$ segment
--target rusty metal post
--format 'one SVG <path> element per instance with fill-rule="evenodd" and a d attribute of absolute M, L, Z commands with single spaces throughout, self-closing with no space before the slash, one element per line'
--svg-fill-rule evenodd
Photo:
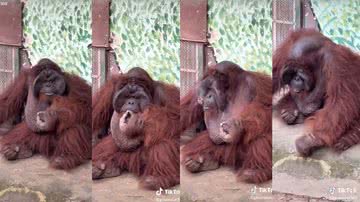
<path fill-rule="evenodd" d="M 205 47 L 208 43 L 207 36 L 208 29 L 207 8 L 207 0 L 180 0 L 180 41 L 181 39 L 180 48 L 180 81 L 181 87 L 180 91 L 182 96 L 186 94 L 198 80 L 202 78 L 206 60 L 206 54 Z"/>
<path fill-rule="evenodd" d="M 207 43 L 207 0 L 196 0 L 198 1 L 190 0 L 180 0 L 180 36 L 181 40 L 190 41 L 194 42 Z"/>
<path fill-rule="evenodd" d="M 19 51 L 22 45 L 22 4 L 20 0 L 2 0 L 0 3 L 0 66 L 0 93 L 7 85 L 7 84 L 17 76 L 20 70 L 20 58 Z"/>
<path fill-rule="evenodd" d="M 301 27 L 301 0 L 273 0 L 272 4 L 273 22 L 272 31 L 273 51 L 276 51 L 275 50 L 280 43 L 285 39 L 288 33 L 292 30 L 297 29 Z"/>
<path fill-rule="evenodd" d="M 4 0 L 0 2 L 0 44 L 2 45 L 15 46 L 20 47 L 22 44 L 22 6 L 20 0 Z"/>
<path fill-rule="evenodd" d="M 92 78 L 93 92 L 95 92 L 99 89 L 102 84 L 104 84 L 107 76 L 107 51 L 110 47 L 110 0 L 92 0 Z"/>
<path fill-rule="evenodd" d="M 302 0 L 302 23 L 302 27 L 308 28 L 312 28 L 318 31 L 321 31 L 320 26 L 314 12 L 313 11 L 312 7 L 311 2 L 310 0 Z"/>

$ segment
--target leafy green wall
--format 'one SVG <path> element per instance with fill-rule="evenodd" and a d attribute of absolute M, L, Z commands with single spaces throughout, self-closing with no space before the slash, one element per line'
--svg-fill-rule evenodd
<path fill-rule="evenodd" d="M 356 51 L 360 52 L 360 0 L 342 0 L 344 1 L 336 0 L 312 0 L 313 9 L 318 20 L 323 33 L 329 37 L 334 41 L 339 44 L 341 44 L 351 48 Z"/>
<path fill-rule="evenodd" d="M 250 70 L 263 72 L 271 74 L 272 42 L 272 7 L 271 0 L 229 0 L 225 1 L 221 0 L 209 0 L 209 26 L 211 33 L 210 41 L 214 48 L 216 56 L 218 61 L 229 60 L 234 62 L 246 69 Z"/>
<path fill-rule="evenodd" d="M 87 46 L 91 43 L 91 0 L 78 0 L 74 1 L 64 0 L 27 0 L 23 12 L 24 34 L 26 38 L 24 47 L 28 49 L 30 59 L 32 64 L 36 64 L 40 59 L 46 57 L 52 59 L 68 72 L 72 72 L 91 82 L 91 57 L 90 50 Z"/>
<path fill-rule="evenodd" d="M 113 39 L 112 47 L 113 47 L 117 56 L 117 60 L 122 70 L 126 71 L 133 67 L 138 66 L 147 70 L 154 78 L 179 85 L 180 69 L 180 65 L 179 52 L 180 48 L 179 33 L 179 0 L 160 0 L 156 1 L 150 0 L 138 0 L 134 1 L 128 0 L 112 0 L 111 7 L 111 24 L 110 28 L 112 33 Z"/>

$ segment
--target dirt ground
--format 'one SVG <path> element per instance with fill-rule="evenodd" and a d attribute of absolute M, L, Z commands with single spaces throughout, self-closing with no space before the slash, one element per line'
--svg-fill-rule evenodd
<path fill-rule="evenodd" d="M 92 190 L 92 201 L 95 202 L 132 202 L 171 202 L 180 201 L 180 185 L 160 192 L 159 190 L 157 191 L 146 190 L 139 188 L 138 183 L 138 178 L 129 173 L 125 173 L 120 176 L 112 178 L 104 179 L 93 181 Z"/>
<path fill-rule="evenodd" d="M 198 173 L 194 174 L 189 172 L 181 165 L 181 202 L 233 202 L 262 201 L 272 201 L 271 188 L 271 181 L 260 185 L 248 184 L 237 182 L 236 179 L 235 174 L 230 168 L 222 167 L 216 170 Z"/>

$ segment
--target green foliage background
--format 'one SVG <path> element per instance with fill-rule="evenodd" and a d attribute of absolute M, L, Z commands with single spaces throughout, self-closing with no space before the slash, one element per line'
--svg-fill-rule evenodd
<path fill-rule="evenodd" d="M 155 1 L 139 0 L 135 1 L 127 0 L 113 0 L 111 6 L 111 30 L 113 34 L 113 47 L 116 52 L 118 61 L 121 67 L 125 71 L 134 66 L 140 66 L 146 69 L 154 78 L 173 83 L 179 84 L 180 75 L 179 46 L 179 0 L 163 0 Z M 67 71 L 78 74 L 90 82 L 91 78 L 91 56 L 88 46 L 91 42 L 91 0 L 76 1 L 60 0 L 55 1 L 47 0 L 27 0 L 23 12 L 24 32 L 26 39 L 25 46 L 29 52 L 30 60 L 34 64 L 43 57 L 47 57 L 55 61 Z M 229 60 L 237 63 L 246 69 L 271 73 L 272 37 L 271 0 L 209 0 L 209 26 L 211 33 L 210 43 L 214 46 L 218 61 Z M 360 51 L 360 13 L 357 8 L 360 8 L 360 0 L 348 0 L 344 1 L 332 0 L 312 0 L 314 10 L 324 34 L 328 36 L 337 43 L 350 47 L 356 51 Z"/>
<path fill-rule="evenodd" d="M 180 22 L 179 19 L 179 0 L 160 0 L 156 1 L 150 0 L 113 0 L 111 4 L 111 30 L 113 37 L 113 47 L 117 55 L 117 60 L 122 70 L 126 71 L 133 67 L 138 66 L 147 70 L 153 78 L 179 85 L 180 73 L 180 65 L 179 52 L 180 48 L 179 33 Z"/>
<path fill-rule="evenodd" d="M 341 1 L 337 0 L 312 0 L 313 9 L 318 20 L 323 33 L 329 37 L 334 41 L 339 44 L 341 44 L 351 48 L 359 53 L 360 51 L 360 0 L 345 0 Z"/>
<path fill-rule="evenodd" d="M 242 67 L 248 70 L 263 72 L 271 75 L 272 59 L 272 5 L 271 0 L 229 0 L 225 1 L 221 0 L 209 0 L 209 26 L 211 33 L 210 41 L 214 48 L 218 62 L 225 60 L 229 60 L 238 64 Z"/>
<path fill-rule="evenodd" d="M 74 73 L 91 82 L 91 57 L 90 50 L 87 46 L 91 43 L 91 0 L 78 0 L 74 1 L 64 0 L 28 0 L 25 4 L 23 15 L 24 33 L 26 38 L 25 45 L 29 52 L 29 56 L 32 64 L 36 64 L 40 59 L 46 57 L 51 59 L 60 65 L 66 71 Z"/>

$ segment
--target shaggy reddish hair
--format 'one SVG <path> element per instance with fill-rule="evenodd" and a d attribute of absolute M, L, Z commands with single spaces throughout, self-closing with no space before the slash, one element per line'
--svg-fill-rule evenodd
<path fill-rule="evenodd" d="M 201 156 L 205 161 L 214 162 L 218 165 L 225 165 L 234 168 L 238 173 L 238 179 L 244 181 L 258 183 L 271 179 L 272 156 L 271 115 L 271 104 L 272 100 L 271 89 L 271 78 L 263 74 L 243 70 L 236 64 L 229 62 L 223 62 L 216 65 L 208 71 L 202 80 L 204 80 L 211 75 L 221 74 L 226 75 L 225 80 L 220 82 L 226 90 L 225 96 L 228 103 L 235 103 L 227 111 L 234 115 L 232 118 L 242 123 L 244 133 L 238 134 L 232 143 L 215 144 L 209 136 L 209 127 L 205 130 L 198 133 L 196 137 L 189 142 L 185 144 L 182 150 L 183 164 L 188 158 L 197 159 Z M 204 112 L 202 107 L 198 102 L 198 97 L 197 93 L 200 87 L 195 87 L 186 95 L 181 99 L 181 119 L 180 124 L 182 131 L 186 130 L 193 127 L 199 123 L 204 121 Z M 251 96 L 252 98 L 250 102 L 245 101 Z"/>
<path fill-rule="evenodd" d="M 19 75 L 6 89 L 0 96 L 0 124 L 16 116 L 21 116 L 24 112 L 25 104 L 28 97 L 28 91 L 32 86 L 34 80 L 39 73 L 45 69 L 51 69 L 57 72 L 64 77 L 67 87 L 66 95 L 62 96 L 54 96 L 51 106 L 47 110 L 55 111 L 58 116 L 58 124 L 55 132 L 39 133 L 33 132 L 28 126 L 25 121 L 22 121 L 11 130 L 5 134 L 1 141 L 2 148 L 14 145 L 24 148 L 29 149 L 34 153 L 39 153 L 48 157 L 51 159 L 51 166 L 61 169 L 70 169 L 88 160 L 91 156 L 91 122 L 89 118 L 91 115 L 91 88 L 84 80 L 79 77 L 62 71 L 58 65 L 47 59 L 43 59 L 31 69 L 22 70 Z M 61 157 L 61 161 L 55 159 Z"/>
<path fill-rule="evenodd" d="M 297 97 L 288 95 L 282 100 L 277 108 L 289 111 L 298 110 L 298 104 L 308 105 L 317 99 L 322 99 L 324 104 L 307 118 L 305 122 L 309 130 L 309 133 L 297 140 L 297 147 L 299 152 L 305 156 L 310 155 L 310 151 L 316 147 L 327 146 L 334 147 L 339 150 L 344 150 L 355 144 L 360 142 L 359 120 L 360 116 L 360 56 L 344 46 L 336 44 L 318 31 L 306 29 L 302 29 L 297 31 L 292 32 L 276 51 L 273 58 L 273 92 L 277 92 L 280 88 L 284 87 L 281 81 L 281 73 L 289 62 L 298 66 L 315 77 L 316 81 L 314 90 Z M 319 77 L 313 72 L 320 71 Z M 320 86 L 321 81 L 324 81 L 323 87 Z"/>
<path fill-rule="evenodd" d="M 128 171 L 140 177 L 140 185 L 145 188 L 152 189 L 167 188 L 179 184 L 180 180 L 179 165 L 179 144 L 180 130 L 178 126 L 180 117 L 179 102 L 179 89 L 175 86 L 152 80 L 151 77 L 143 70 L 137 67 L 136 71 L 143 75 L 141 78 L 129 73 L 113 76 L 93 97 L 93 114 L 92 118 L 94 139 L 98 139 L 93 148 L 92 163 L 93 161 L 93 179 L 95 174 L 99 169 L 103 169 L 105 174 L 100 177 L 114 177 L 119 175 L 124 171 Z M 152 97 L 152 104 L 145 109 L 141 114 L 141 118 L 144 122 L 144 129 L 142 133 L 144 140 L 140 147 L 133 151 L 126 152 L 121 150 L 116 144 L 112 135 L 109 135 L 110 131 L 106 131 L 105 137 L 99 137 L 99 132 L 104 128 L 108 128 L 114 111 L 112 101 L 115 93 L 129 82 L 132 82 L 143 87 L 146 92 Z"/>

